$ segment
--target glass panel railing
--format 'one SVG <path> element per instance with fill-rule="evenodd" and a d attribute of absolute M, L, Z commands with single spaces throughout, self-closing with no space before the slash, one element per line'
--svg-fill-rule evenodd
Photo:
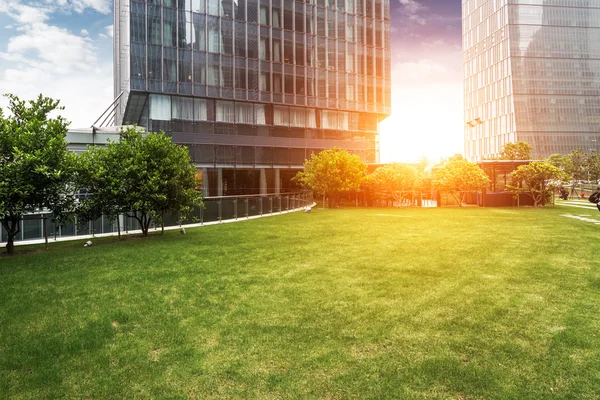
<path fill-rule="evenodd" d="M 312 203 L 312 194 L 300 192 L 294 193 L 237 196 L 208 197 L 203 200 L 205 208 L 196 208 L 191 219 L 186 220 L 183 225 L 190 224 L 216 222 L 235 219 L 239 219 L 263 215 L 269 215 L 285 211 L 303 208 Z M 117 232 L 117 223 L 104 216 L 94 221 L 80 222 L 74 215 L 64 226 L 57 226 L 52 220 L 50 214 L 28 214 L 21 222 L 21 232 L 16 236 L 15 241 L 42 240 L 46 232 L 49 239 L 63 237 L 104 234 Z M 138 221 L 131 216 L 120 215 L 120 229 L 122 233 L 139 230 L 140 226 Z M 165 227 L 179 226 L 181 221 L 179 213 L 173 212 L 164 214 L 164 221 Z M 161 230 L 161 220 L 153 221 L 149 230 Z M 7 234 L 3 227 L 0 230 L 0 243 L 5 243 L 7 239 Z M 46 226 L 44 227 L 44 217 Z"/>

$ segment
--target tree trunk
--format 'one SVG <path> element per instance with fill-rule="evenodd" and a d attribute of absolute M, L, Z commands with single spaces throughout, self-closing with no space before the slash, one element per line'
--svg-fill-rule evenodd
<path fill-rule="evenodd" d="M 8 235 L 6 248 L 7 250 L 7 254 L 11 255 L 14 254 L 14 239 L 16 235 L 20 232 L 19 224 L 20 216 L 18 217 L 9 217 L 2 220 L 1 222 L 5 229 Z"/>
<path fill-rule="evenodd" d="M 118 238 L 119 241 L 121 239 L 120 226 L 120 216 L 118 213 L 116 219 L 117 224 Z"/>

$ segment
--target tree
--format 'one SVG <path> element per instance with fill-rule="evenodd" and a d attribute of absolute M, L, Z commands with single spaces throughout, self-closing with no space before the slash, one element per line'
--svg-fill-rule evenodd
<path fill-rule="evenodd" d="M 65 221 L 68 212 L 73 210 L 74 203 L 74 194 L 72 190 L 74 175 L 75 156 L 68 151 L 66 139 L 68 123 L 60 116 L 51 118 L 49 114 L 64 109 L 59 106 L 59 101 L 39 95 L 37 99 L 26 102 L 13 95 L 8 94 L 8 115 L 0 107 L 0 222 L 8 234 L 7 247 L 7 254 L 14 254 L 14 238 L 20 231 L 20 221 L 24 214 L 46 209 L 51 211 L 53 220 L 60 225 Z"/>
<path fill-rule="evenodd" d="M 402 202 L 408 195 L 413 193 L 419 180 L 419 175 L 413 167 L 403 164 L 394 163 L 377 168 L 372 174 L 367 177 L 365 182 L 367 187 L 369 188 L 375 199 L 383 201 L 389 201 Z"/>
<path fill-rule="evenodd" d="M 433 184 L 436 190 L 450 192 L 461 207 L 464 201 L 464 197 L 467 192 L 471 192 L 479 190 L 486 186 L 490 181 L 488 177 L 482 169 L 475 164 L 458 157 L 452 157 L 445 165 L 437 170 L 434 177 Z"/>
<path fill-rule="evenodd" d="M 80 200 L 77 210 L 78 219 L 82 222 L 97 220 L 103 215 L 111 222 L 117 222 L 117 230 L 119 238 L 121 229 L 119 215 L 129 211 L 122 200 L 125 194 L 123 169 L 121 167 L 122 161 L 116 155 L 120 148 L 112 148 L 112 152 L 101 146 L 89 147 L 87 152 L 80 155 L 78 162 L 78 187 L 86 189 L 90 196 Z"/>
<path fill-rule="evenodd" d="M 574 180 L 581 180 L 586 178 L 587 174 L 585 167 L 585 154 L 582 150 L 578 149 L 573 151 L 567 156 L 569 161 L 567 165 L 568 170 L 567 168 L 566 172 L 571 175 Z"/>
<path fill-rule="evenodd" d="M 298 173 L 294 178 L 300 185 L 311 190 L 318 195 L 323 195 L 323 203 L 325 203 L 325 197 L 329 198 L 332 204 L 337 204 L 339 197 L 345 193 L 359 191 L 362 182 L 367 172 L 367 166 L 358 156 L 352 155 L 345 150 L 337 148 L 323 151 L 316 155 L 312 154 L 310 160 L 306 160 L 304 164 L 304 170 Z"/>
<path fill-rule="evenodd" d="M 525 193 L 532 197 L 534 203 L 534 207 L 545 204 L 546 200 L 550 195 L 556 181 L 563 181 L 568 179 L 568 175 L 559 168 L 547 162 L 530 162 L 532 163 L 520 166 L 509 175 L 511 182 L 506 188 L 517 196 L 521 193 Z"/>
<path fill-rule="evenodd" d="M 564 171 L 566 171 L 570 169 L 570 161 L 569 157 L 564 155 L 555 153 L 549 156 L 546 161 L 547 162 L 552 165 Z"/>
<path fill-rule="evenodd" d="M 501 153 L 498 159 L 505 160 L 531 160 L 531 150 L 534 148 L 529 143 L 520 141 L 521 142 L 510 142 L 505 144 Z"/>
<path fill-rule="evenodd" d="M 83 160 L 83 164 L 87 164 L 87 171 L 82 182 L 94 193 L 90 199 L 83 200 L 81 208 L 83 216 L 94 217 L 100 212 L 113 217 L 122 212 L 138 221 L 144 236 L 147 235 L 152 220 L 160 220 L 164 231 L 164 215 L 168 212 L 180 212 L 183 220 L 190 215 L 195 207 L 202 206 L 202 196 L 197 190 L 196 169 L 190 162 L 189 154 L 185 147 L 172 143 L 171 139 L 162 133 L 141 134 L 136 128 L 131 127 L 121 132 L 121 141 L 109 143 L 105 149 L 90 148 L 89 160 Z"/>
<path fill-rule="evenodd" d="M 600 178 L 600 154 L 593 150 L 588 154 L 586 156 L 584 162 L 584 167 L 586 171 L 588 180 L 597 182 Z"/>

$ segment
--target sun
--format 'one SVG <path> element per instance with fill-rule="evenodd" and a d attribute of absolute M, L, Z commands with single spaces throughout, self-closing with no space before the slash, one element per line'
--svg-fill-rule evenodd
<path fill-rule="evenodd" d="M 463 137 L 464 133 L 462 87 L 457 84 L 437 87 L 409 88 L 404 89 L 395 87 L 392 96 L 392 115 L 380 123 L 380 162 L 409 162 L 416 161 L 423 157 L 436 161 L 443 157 L 447 157 L 457 153 L 463 153 Z"/>

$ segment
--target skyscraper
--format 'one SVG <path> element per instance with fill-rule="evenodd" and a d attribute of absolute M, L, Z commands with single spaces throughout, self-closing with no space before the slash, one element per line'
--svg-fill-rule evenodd
<path fill-rule="evenodd" d="M 600 0 L 462 0 L 463 32 L 465 111 L 465 154 L 471 161 L 498 155 L 507 142 L 524 141 L 533 146 L 533 158 L 540 159 L 554 153 L 566 154 L 576 149 L 600 151 Z"/>
<path fill-rule="evenodd" d="M 123 92 L 115 124 L 136 123 L 152 131 L 163 130 L 172 135 L 174 141 L 187 146 L 194 162 L 202 171 L 205 195 L 251 194 L 282 191 L 289 188 L 291 179 L 311 153 L 334 147 L 344 148 L 368 162 L 378 162 L 378 125 L 391 111 L 389 0 L 172 0 L 115 0 L 115 96 Z"/>

